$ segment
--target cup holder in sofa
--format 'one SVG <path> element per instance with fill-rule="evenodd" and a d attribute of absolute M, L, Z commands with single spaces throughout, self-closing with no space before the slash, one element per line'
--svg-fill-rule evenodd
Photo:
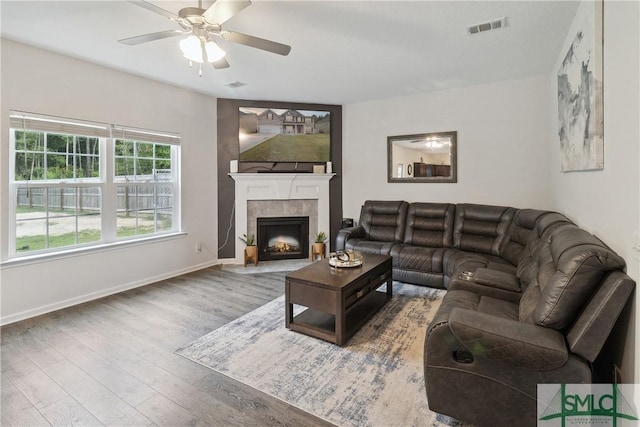
<path fill-rule="evenodd" d="M 474 272 L 468 271 L 463 271 L 456 277 L 461 280 L 472 281 L 474 280 Z"/>

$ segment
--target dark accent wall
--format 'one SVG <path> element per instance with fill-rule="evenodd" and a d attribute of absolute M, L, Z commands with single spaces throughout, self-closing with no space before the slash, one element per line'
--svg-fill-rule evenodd
<path fill-rule="evenodd" d="M 239 126 L 238 107 L 246 107 L 309 110 L 329 111 L 331 115 L 331 158 L 333 171 L 336 175 L 329 182 L 330 200 L 330 249 L 334 250 L 336 235 L 341 226 L 342 208 L 342 106 L 336 105 L 243 100 L 218 98 L 217 103 L 217 139 L 218 157 L 217 161 L 218 197 L 218 258 L 235 258 L 235 246 L 238 242 L 238 237 L 235 232 L 235 181 L 228 175 L 230 160 L 237 160 L 239 156 L 238 131 Z M 256 172 L 261 169 L 272 169 L 276 171 L 294 170 L 296 163 L 281 162 L 275 165 L 260 163 L 249 163 L 241 162 L 239 166 L 239 172 Z M 296 170 L 300 173 L 312 171 L 312 164 L 299 163 Z"/>

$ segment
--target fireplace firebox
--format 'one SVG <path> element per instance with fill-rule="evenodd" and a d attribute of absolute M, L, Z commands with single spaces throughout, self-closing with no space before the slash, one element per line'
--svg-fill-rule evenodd
<path fill-rule="evenodd" d="M 257 232 L 258 260 L 263 261 L 293 259 L 306 259 L 309 255 L 309 216 L 298 216 L 296 217 L 271 217 L 257 218 Z"/>

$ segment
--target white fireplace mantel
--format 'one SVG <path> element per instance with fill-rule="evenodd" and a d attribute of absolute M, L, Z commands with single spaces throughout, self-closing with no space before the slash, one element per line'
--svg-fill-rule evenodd
<path fill-rule="evenodd" d="M 247 201 L 252 200 L 293 200 L 298 199 L 318 201 L 318 230 L 330 230 L 329 207 L 330 200 L 329 193 L 329 181 L 336 175 L 332 173 L 323 174 L 301 173 L 230 173 L 231 178 L 235 180 L 235 230 L 237 235 L 241 236 L 247 233 Z M 243 263 L 243 248 L 242 244 L 236 244 L 235 257 L 235 263 Z"/>

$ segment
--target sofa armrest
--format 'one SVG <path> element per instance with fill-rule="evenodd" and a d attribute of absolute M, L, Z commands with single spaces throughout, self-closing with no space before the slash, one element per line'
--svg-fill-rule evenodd
<path fill-rule="evenodd" d="M 490 314 L 457 307 L 450 312 L 448 323 L 451 332 L 474 358 L 491 360 L 508 366 L 539 371 L 553 370 L 564 365 L 569 357 L 563 334 L 556 330 L 536 325 L 498 317 Z"/>
<path fill-rule="evenodd" d="M 521 292 L 520 280 L 513 274 L 507 272 L 485 268 L 476 269 L 472 278 L 473 281 L 480 284 L 497 288 L 513 292 Z"/>
<path fill-rule="evenodd" d="M 345 245 L 347 240 L 353 238 L 361 238 L 365 237 L 365 230 L 361 225 L 356 227 L 350 227 L 339 230 L 336 239 L 336 251 L 345 251 Z"/>

